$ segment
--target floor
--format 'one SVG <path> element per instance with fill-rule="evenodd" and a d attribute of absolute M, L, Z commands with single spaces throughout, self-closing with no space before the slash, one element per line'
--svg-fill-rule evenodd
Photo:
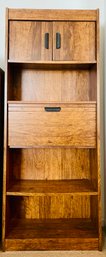
<path fill-rule="evenodd" d="M 2 252 L 0 253 L 0 257 L 88 257 L 86 256 L 93 257 L 106 257 L 106 238 L 105 236 L 105 241 L 103 247 L 103 249 L 100 253 L 100 251 L 45 251 L 43 252 L 39 251 L 19 252 Z"/>

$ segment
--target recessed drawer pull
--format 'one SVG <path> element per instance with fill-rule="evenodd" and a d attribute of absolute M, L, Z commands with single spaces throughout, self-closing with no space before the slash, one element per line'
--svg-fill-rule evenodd
<path fill-rule="evenodd" d="M 44 107 L 45 111 L 48 112 L 60 112 L 61 111 L 61 107 Z"/>

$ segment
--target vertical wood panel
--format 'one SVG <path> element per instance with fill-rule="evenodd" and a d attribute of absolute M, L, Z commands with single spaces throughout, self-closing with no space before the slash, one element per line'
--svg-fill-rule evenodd
<path fill-rule="evenodd" d="M 12 197 L 10 198 L 11 214 L 11 218 L 14 218 L 14 214 L 16 218 L 26 219 L 46 219 L 71 218 L 90 218 L 91 213 L 90 210 L 90 196 L 72 196 L 63 194 L 63 195 L 46 196 L 24 197 Z M 15 211 L 14 213 L 14 209 L 15 207 Z"/>
<path fill-rule="evenodd" d="M 98 177 L 97 164 L 97 149 L 94 150 L 93 148 L 90 152 L 90 175 L 92 183 L 95 189 L 98 190 L 98 182 L 97 175 Z"/>
<path fill-rule="evenodd" d="M 11 91 L 9 89 L 8 99 L 11 100 L 32 101 L 41 102 L 62 102 L 79 101 L 83 101 L 96 100 L 95 93 L 93 93 L 95 89 L 96 84 L 95 81 L 96 72 L 89 69 L 83 70 L 85 69 L 71 70 L 51 70 L 29 69 L 25 69 L 17 65 L 13 70 L 13 66 L 11 66 L 9 83 Z M 94 72 L 94 76 L 92 75 Z"/>
<path fill-rule="evenodd" d="M 89 149 L 67 149 L 53 148 L 47 149 L 17 149 L 11 150 L 10 161 L 11 162 L 10 171 L 8 175 L 12 179 L 11 175 L 13 171 L 13 178 L 20 179 L 31 179 L 35 180 L 35 179 L 39 180 L 48 179 L 46 180 L 71 179 L 91 179 L 90 170 L 90 156 Z"/>
<path fill-rule="evenodd" d="M 102 217 L 101 194 L 101 179 L 100 162 L 100 123 L 101 125 L 100 116 L 100 38 L 99 21 L 100 23 L 99 16 L 99 11 L 98 9 L 97 15 L 96 32 L 96 39 L 97 37 L 96 45 L 97 61 L 97 162 L 98 182 L 98 223 L 99 239 L 99 250 L 103 249 L 102 248 Z"/>
<path fill-rule="evenodd" d="M 6 64 L 5 69 L 5 85 L 4 100 L 5 98 L 4 107 L 4 148 L 3 155 L 4 153 L 3 160 L 3 193 L 2 208 L 3 206 L 2 211 L 2 245 L 4 249 L 5 234 L 6 230 L 5 232 L 6 226 L 6 173 L 8 164 L 7 163 L 7 93 L 8 77 L 8 66 L 7 62 L 8 58 L 8 9 L 6 9 L 6 19 L 5 30 L 6 28 L 5 37 L 5 45 L 6 49 L 5 54 L 5 60 Z"/>
<path fill-rule="evenodd" d="M 2 203 L 2 188 L 3 184 L 2 186 L 3 176 L 3 131 L 4 127 L 3 129 L 4 120 L 3 116 L 4 112 L 3 113 L 4 109 L 4 74 L 2 70 L 0 68 L 0 239 L 1 241 L 2 231 L 2 207 L 1 209 Z"/>
<path fill-rule="evenodd" d="M 97 65 L 93 65 L 89 73 L 89 98 L 91 101 L 95 101 L 93 100 L 97 101 Z"/>

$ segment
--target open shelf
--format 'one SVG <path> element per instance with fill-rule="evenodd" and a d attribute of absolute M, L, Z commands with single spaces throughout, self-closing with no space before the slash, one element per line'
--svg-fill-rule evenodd
<path fill-rule="evenodd" d="M 94 62 L 93 64 L 89 63 L 76 63 L 71 62 L 71 64 L 65 64 L 58 61 L 58 65 L 54 62 L 47 63 L 49 62 L 41 63 L 38 62 L 34 64 L 30 63 L 9 63 L 9 83 L 8 100 L 13 101 L 24 101 L 37 102 L 35 103 L 44 102 L 52 103 L 55 102 L 65 103 L 76 102 L 83 102 L 95 101 L 97 100 L 96 87 L 96 80 L 97 66 Z"/>
<path fill-rule="evenodd" d="M 40 250 L 69 250 L 71 246 L 72 251 L 73 250 L 77 250 L 82 249 L 82 250 L 91 249 L 93 250 L 98 249 L 98 233 L 97 224 L 96 222 L 89 219 L 83 219 L 85 218 L 81 219 L 46 219 L 42 220 L 32 219 L 16 219 L 12 220 L 9 226 L 8 231 L 9 231 L 6 235 L 5 244 L 6 250 L 26 250 L 26 246 L 28 250 L 35 250 L 33 249 Z M 60 246 L 61 243 L 61 248 Z"/>
<path fill-rule="evenodd" d="M 87 192 L 97 192 L 96 164 L 97 162 L 96 153 L 96 149 L 90 149 L 84 148 L 80 149 L 66 148 L 50 148 L 28 148 L 24 149 L 18 148 L 8 148 L 8 157 L 11 161 L 9 167 L 7 177 L 7 190 L 9 193 L 8 189 L 14 192 L 13 185 L 11 189 L 11 185 L 15 184 L 15 192 L 17 192 L 17 186 L 22 188 L 19 188 L 22 192 L 25 180 L 26 182 L 26 188 L 27 192 L 33 192 L 33 187 L 36 183 L 37 188 L 39 186 L 38 192 L 41 192 L 41 188 L 43 185 L 46 190 L 52 190 L 49 192 L 53 192 L 53 190 L 61 190 L 59 186 L 57 189 L 57 185 L 61 185 L 63 191 L 68 189 L 69 191 L 76 190 L 80 192 L 81 190 L 85 191 L 87 186 Z M 52 180 L 56 184 L 53 186 Z M 48 189 L 45 187 L 48 183 Z M 28 190 L 31 185 L 32 189 Z M 65 185 L 68 187 L 65 189 Z M 35 188 L 34 186 L 34 190 L 38 190 Z M 95 185 L 95 187 L 92 186 Z M 96 188 L 96 190 L 93 189 Z M 50 187 L 49 185 L 50 182 Z M 24 189 L 25 191 L 25 186 Z"/>
<path fill-rule="evenodd" d="M 35 181 L 33 180 L 22 180 L 14 181 L 14 182 L 7 190 L 7 195 L 14 196 L 32 196 L 36 195 L 41 196 L 45 194 L 50 195 L 55 194 L 53 195 L 60 194 L 68 194 L 91 195 L 96 195 L 98 194 L 96 190 L 95 190 L 91 181 L 86 179 L 82 179 L 78 180 L 77 179 L 75 180 L 48 180 L 50 181 L 42 180 Z"/>
<path fill-rule="evenodd" d="M 88 61 L 31 61 L 19 60 L 21 61 L 17 60 L 10 60 L 9 58 L 8 63 L 10 64 L 19 65 L 24 68 L 51 68 L 49 69 L 53 68 L 64 69 L 71 68 L 69 69 L 77 68 L 75 69 L 79 68 L 83 68 L 86 69 L 91 67 L 93 65 L 97 63 L 97 61 L 96 60 Z"/>
<path fill-rule="evenodd" d="M 97 223 L 89 219 L 43 219 L 45 220 L 39 219 L 13 219 L 10 223 L 9 227 L 11 228 L 11 232 L 6 234 L 6 238 L 10 239 L 13 238 L 22 238 L 20 239 L 29 238 L 55 238 L 59 238 L 57 237 L 64 238 L 72 238 L 81 237 L 85 238 L 85 237 L 89 238 L 92 237 L 96 238 L 98 234 L 97 229 Z"/>

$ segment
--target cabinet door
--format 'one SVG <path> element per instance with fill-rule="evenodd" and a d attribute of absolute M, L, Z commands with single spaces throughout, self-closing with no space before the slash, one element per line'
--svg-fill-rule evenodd
<path fill-rule="evenodd" d="M 53 22 L 53 59 L 55 60 L 59 60 L 68 61 L 66 60 L 75 61 L 90 61 L 95 60 L 95 22 Z M 56 43 L 57 41 L 57 45 Z"/>
<path fill-rule="evenodd" d="M 10 21 L 9 26 L 9 59 L 18 61 L 24 60 L 28 61 L 45 60 L 51 60 L 52 58 L 52 22 L 45 22 L 25 21 Z M 46 40 L 47 42 L 44 41 Z"/>
<path fill-rule="evenodd" d="M 77 104 L 65 106 L 63 104 L 59 107 L 49 104 L 49 107 L 45 107 L 44 103 L 41 105 L 29 104 L 23 104 L 9 104 L 8 125 L 8 145 L 14 147 L 20 147 L 20 146 L 24 147 L 51 146 L 63 146 L 68 147 L 66 146 L 79 147 L 96 147 L 96 108 L 94 104 L 86 105 L 87 104 L 77 105 Z"/>

